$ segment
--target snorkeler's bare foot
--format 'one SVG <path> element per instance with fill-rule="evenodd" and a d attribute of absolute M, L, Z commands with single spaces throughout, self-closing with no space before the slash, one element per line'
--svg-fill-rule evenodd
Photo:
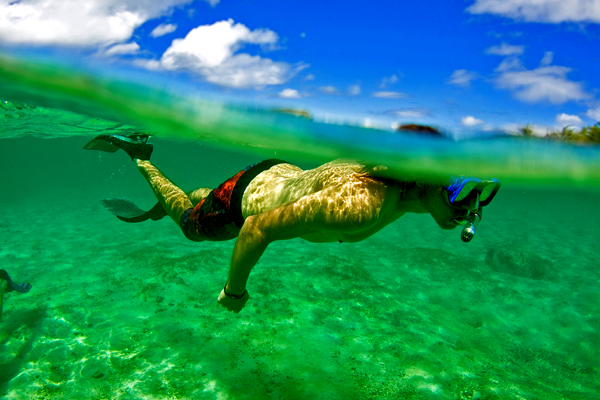
<path fill-rule="evenodd" d="M 220 294 L 218 298 L 218 303 L 229 311 L 232 311 L 237 314 L 244 308 L 246 303 L 249 299 L 249 295 L 247 289 L 241 298 L 234 298 L 226 294 L 224 288 Z"/>
<path fill-rule="evenodd" d="M 84 149 L 91 150 L 95 150 L 113 153 L 120 149 L 124 150 L 132 159 L 149 160 L 153 150 L 153 145 L 148 143 L 147 143 L 150 136 L 147 134 L 134 134 L 125 136 L 117 135 L 100 135 L 93 139 L 84 146 Z"/>

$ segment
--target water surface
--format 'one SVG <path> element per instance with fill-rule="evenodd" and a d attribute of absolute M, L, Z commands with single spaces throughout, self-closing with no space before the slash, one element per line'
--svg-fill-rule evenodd
<path fill-rule="evenodd" d="M 193 99 L 61 68 L 19 63 L 3 58 L 0 69 L 0 169 L 1 173 L 0 266 L 17 280 L 33 283 L 30 294 L 7 293 L 0 330 L 0 397 L 11 399 L 54 398 L 169 399 L 599 399 L 600 300 L 597 239 L 600 235 L 598 148 L 509 139 L 457 142 L 416 137 L 349 126 L 325 124 L 260 108 Z M 407 215 L 366 241 L 355 244 L 311 244 L 298 239 L 272 244 L 252 273 L 248 287 L 251 299 L 239 316 L 226 312 L 215 303 L 226 278 L 234 242 L 198 243 L 187 241 L 172 220 L 126 225 L 107 212 L 98 201 L 107 197 L 128 197 L 145 209 L 155 204 L 152 193 L 126 155 L 83 151 L 82 146 L 95 134 L 140 132 L 154 133 L 153 162 L 185 190 L 201 186 L 215 187 L 246 165 L 268 157 L 285 158 L 307 169 L 337 157 L 353 157 L 389 165 L 392 177 L 425 176 L 436 180 L 450 173 L 500 177 L 504 186 L 486 212 L 475 240 L 462 244 L 459 231 L 442 231 L 428 215 Z"/>

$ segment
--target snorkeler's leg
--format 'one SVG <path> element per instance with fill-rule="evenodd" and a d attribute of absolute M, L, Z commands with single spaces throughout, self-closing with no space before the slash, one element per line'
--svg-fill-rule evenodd
<path fill-rule="evenodd" d="M 187 195 L 190 199 L 194 207 L 202 200 L 208 196 L 209 194 L 213 189 L 207 188 L 200 188 L 188 193 L 187 194 Z"/>
<path fill-rule="evenodd" d="M 102 205 L 110 212 L 119 218 L 120 220 L 131 223 L 143 222 L 149 220 L 157 221 L 168 215 L 163 205 L 160 201 L 156 203 L 156 205 L 147 211 L 142 210 L 132 202 L 127 199 L 121 198 L 108 198 L 101 200 Z M 202 200 L 208 196 L 212 189 L 205 188 L 201 188 L 190 192 L 185 192 L 192 202 L 193 208 Z"/>
<path fill-rule="evenodd" d="M 155 195 L 169 216 L 179 225 L 181 216 L 186 209 L 194 207 L 191 200 L 180 188 L 175 185 L 167 178 L 155 167 L 148 161 L 136 159 L 138 169 L 146 179 L 150 185 Z"/>

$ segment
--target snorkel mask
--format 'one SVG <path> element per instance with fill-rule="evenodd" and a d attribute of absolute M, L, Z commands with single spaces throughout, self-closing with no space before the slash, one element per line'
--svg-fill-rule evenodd
<path fill-rule="evenodd" d="M 462 242 L 470 242 L 475 235 L 478 224 L 482 217 L 482 207 L 488 205 L 492 200 L 500 188 L 500 183 L 497 179 L 483 180 L 467 177 L 460 177 L 452 180 L 450 184 L 444 187 L 449 205 L 453 208 L 462 213 L 459 218 L 455 218 L 455 222 L 464 226 L 461 235 Z"/>

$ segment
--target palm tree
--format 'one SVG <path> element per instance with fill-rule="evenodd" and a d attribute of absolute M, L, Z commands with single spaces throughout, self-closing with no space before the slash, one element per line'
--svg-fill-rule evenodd
<path fill-rule="evenodd" d="M 519 132 L 525 137 L 532 137 L 534 136 L 534 132 L 529 123 L 524 127 L 519 129 Z"/>
<path fill-rule="evenodd" d="M 594 126 L 587 127 L 583 128 L 580 134 L 585 142 L 594 143 L 600 143 L 600 123 L 599 123 Z"/>

